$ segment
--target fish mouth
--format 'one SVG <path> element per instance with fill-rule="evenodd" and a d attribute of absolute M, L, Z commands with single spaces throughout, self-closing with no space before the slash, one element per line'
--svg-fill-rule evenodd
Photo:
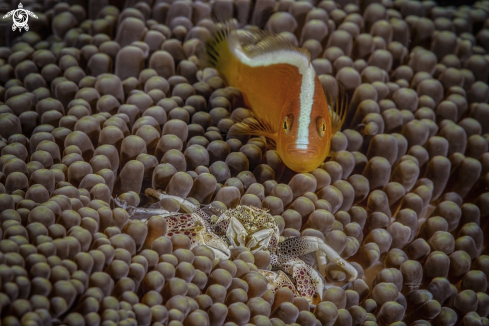
<path fill-rule="evenodd" d="M 306 144 L 291 144 L 287 146 L 287 151 L 291 154 L 295 154 L 308 155 L 315 154 L 319 152 L 319 147 L 314 145 Z"/>

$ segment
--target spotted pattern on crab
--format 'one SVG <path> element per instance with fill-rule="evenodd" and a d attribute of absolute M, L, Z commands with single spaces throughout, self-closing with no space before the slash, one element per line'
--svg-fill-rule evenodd
<path fill-rule="evenodd" d="M 323 288 L 323 284 L 317 272 L 310 266 L 300 259 L 296 258 L 297 259 L 292 259 L 282 265 L 284 269 L 292 275 L 292 279 L 297 290 L 300 295 L 305 298 L 312 303 L 322 296 L 321 295 L 318 290 Z"/>
<path fill-rule="evenodd" d="M 280 262 L 285 263 L 291 260 L 298 258 L 298 257 L 317 250 L 311 243 L 308 239 L 308 237 L 291 237 L 286 239 L 279 244 L 277 249 Z"/>
<path fill-rule="evenodd" d="M 273 250 L 278 247 L 278 237 L 272 237 L 270 240 L 269 244 L 269 248 L 273 248 L 271 249 Z"/>
<path fill-rule="evenodd" d="M 270 256 L 271 262 L 271 266 L 274 267 L 280 267 L 280 265 L 279 260 L 277 255 L 273 253 L 271 253 Z"/>
<path fill-rule="evenodd" d="M 200 209 L 193 213 L 196 214 L 201 218 L 201 219 L 207 231 L 209 231 L 211 228 L 211 217 L 201 209 Z"/>
<path fill-rule="evenodd" d="M 180 214 L 167 217 L 167 230 L 168 228 L 167 236 L 171 237 L 174 235 L 184 235 L 190 238 L 192 247 L 198 245 L 199 239 L 199 234 L 203 231 L 205 231 L 205 228 L 202 224 L 200 220 L 196 220 L 193 215 L 189 214 Z"/>
<path fill-rule="evenodd" d="M 313 296 L 316 292 L 315 289 L 315 285 L 309 273 L 310 270 L 306 264 L 294 265 L 292 274 L 294 277 L 297 289 L 302 294 L 309 297 Z"/>
<path fill-rule="evenodd" d="M 214 232 L 219 235 L 224 236 L 225 236 L 226 232 L 227 229 L 230 223 L 230 219 L 224 219 L 214 226 Z"/>
<path fill-rule="evenodd" d="M 245 206 L 238 205 L 236 208 L 226 211 L 221 214 L 219 222 L 215 224 L 215 231 L 225 233 L 229 225 L 229 222 L 233 217 L 240 221 L 243 226 L 250 234 L 262 229 L 273 228 L 277 227 L 274 218 L 265 210 L 250 206 L 249 207 Z"/>

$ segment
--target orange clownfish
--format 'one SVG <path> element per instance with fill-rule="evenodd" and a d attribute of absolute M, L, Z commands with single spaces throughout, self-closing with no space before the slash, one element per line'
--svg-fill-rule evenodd
<path fill-rule="evenodd" d="M 346 117 L 347 95 L 340 86 L 341 99 L 337 95 L 334 101 L 331 96 L 327 97 L 311 63 L 309 51 L 293 46 L 284 37 L 261 30 L 237 30 L 228 23 L 219 24 L 212 38 L 206 44 L 206 59 L 209 66 L 213 67 L 225 78 L 229 85 L 237 88 L 242 92 L 245 103 L 252 111 L 255 117 L 245 119 L 236 123 L 233 132 L 255 136 L 265 136 L 272 148 L 276 147 L 279 155 L 285 164 L 294 172 L 309 172 L 321 165 L 329 154 L 331 138 L 341 127 Z"/>

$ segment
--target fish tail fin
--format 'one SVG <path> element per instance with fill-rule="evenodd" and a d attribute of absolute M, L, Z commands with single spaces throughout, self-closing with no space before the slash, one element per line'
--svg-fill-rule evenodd
<path fill-rule="evenodd" d="M 236 30 L 232 21 L 228 20 L 224 21 L 214 15 L 214 20 L 217 28 L 212 32 L 212 37 L 206 42 L 204 54 L 201 59 L 202 64 L 205 66 L 214 68 L 221 73 L 224 73 L 231 63 L 234 57 L 233 53 L 230 51 L 233 46 L 239 45 L 239 42 Z"/>
<path fill-rule="evenodd" d="M 343 86 L 337 81 L 338 87 L 338 93 L 334 99 L 331 93 L 326 92 L 326 97 L 328 104 L 330 108 L 331 123 L 333 132 L 332 133 L 333 135 L 340 130 L 342 126 L 345 121 L 347 115 L 348 101 L 348 96 Z"/>

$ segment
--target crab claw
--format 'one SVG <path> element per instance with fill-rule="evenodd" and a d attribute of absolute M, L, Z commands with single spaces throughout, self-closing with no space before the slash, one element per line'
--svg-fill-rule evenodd
<path fill-rule="evenodd" d="M 249 240 L 246 245 L 246 247 L 250 249 L 253 254 L 257 251 L 268 247 L 269 243 L 272 238 L 274 234 L 274 229 L 268 228 L 270 229 L 266 229 L 260 230 L 254 233 L 249 236 Z"/>
<path fill-rule="evenodd" d="M 347 272 L 350 276 L 350 278 L 347 282 L 351 282 L 358 278 L 358 272 L 352 265 L 342 258 L 340 256 L 335 250 L 321 240 L 321 239 L 317 238 L 318 244 L 319 249 L 325 254 L 328 260 L 332 261 L 337 265 Z"/>
<path fill-rule="evenodd" d="M 115 197 L 114 199 L 114 203 L 119 207 L 123 209 L 127 209 L 129 205 L 128 205 L 127 201 L 124 200 L 119 198 L 120 197 Z"/>
<path fill-rule="evenodd" d="M 119 198 L 120 197 L 115 197 L 114 199 L 114 203 L 119 207 L 127 211 L 130 217 L 132 217 L 134 214 L 137 208 L 128 204 L 127 201 L 124 200 Z"/>

